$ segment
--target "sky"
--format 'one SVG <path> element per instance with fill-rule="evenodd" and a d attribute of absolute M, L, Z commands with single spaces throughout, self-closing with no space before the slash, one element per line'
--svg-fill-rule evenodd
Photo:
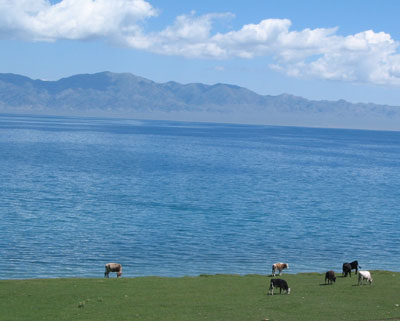
<path fill-rule="evenodd" d="M 0 73 L 17 73 L 34 79 L 55 80 L 76 74 L 91 73 L 106 71 L 131 73 L 160 83 L 171 81 L 182 83 L 203 83 L 207 84 L 226 83 L 245 87 L 263 95 L 277 95 L 285 93 L 316 100 L 333 100 L 344 99 L 351 102 L 375 103 L 400 106 L 400 5 L 400 0 L 350 0 L 322 1 L 260 0 L 202 1 L 184 0 L 0 0 Z"/>

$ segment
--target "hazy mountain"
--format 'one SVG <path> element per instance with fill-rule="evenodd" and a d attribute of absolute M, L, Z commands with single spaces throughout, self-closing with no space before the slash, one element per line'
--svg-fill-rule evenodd
<path fill-rule="evenodd" d="M 20 75 L 10 74 L 0 74 L 0 113 L 22 113 L 37 114 L 102 116 L 201 121 L 208 121 L 284 125 L 353 128 L 383 129 L 400 130 L 400 107 L 371 104 L 353 104 L 343 100 L 335 101 L 314 101 L 286 94 L 275 96 L 263 96 L 242 87 L 225 84 L 206 85 L 198 83 L 180 84 L 175 82 L 159 83 L 127 73 L 101 72 L 103 73 L 77 75 L 55 81 L 34 80 Z"/>

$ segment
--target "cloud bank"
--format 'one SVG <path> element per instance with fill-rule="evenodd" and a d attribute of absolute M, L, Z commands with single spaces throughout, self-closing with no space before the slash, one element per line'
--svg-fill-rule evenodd
<path fill-rule="evenodd" d="M 251 59 L 255 57 L 272 57 L 274 62 L 270 67 L 293 77 L 311 78 L 390 85 L 400 85 L 400 65 L 399 42 L 394 40 L 389 33 L 367 30 L 353 35 L 343 36 L 337 34 L 337 28 L 322 28 L 298 30 L 291 30 L 291 21 L 287 19 L 266 19 L 258 23 L 244 25 L 239 29 L 223 33 L 215 31 L 213 26 L 217 20 L 234 18 L 232 13 L 214 13 L 198 16 L 193 12 L 176 18 L 173 24 L 159 31 L 147 31 L 146 26 L 160 14 L 149 2 L 142 0 L 65 0 L 53 4 L 46 0 L 0 0 L 0 39 L 15 39 L 27 41 L 42 41 L 53 42 L 61 39 L 78 40 L 104 39 L 115 45 L 123 46 L 164 55 L 182 56 L 188 58 L 223 59 L 236 58 Z"/>

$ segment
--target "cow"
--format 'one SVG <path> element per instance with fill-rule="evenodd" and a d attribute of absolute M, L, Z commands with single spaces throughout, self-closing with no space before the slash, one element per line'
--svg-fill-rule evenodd
<path fill-rule="evenodd" d="M 274 288 L 279 288 L 280 290 L 280 294 L 282 291 L 282 289 L 286 291 L 287 294 L 290 294 L 291 289 L 289 288 L 287 283 L 285 280 L 281 279 L 271 279 L 270 282 L 269 292 L 268 293 L 272 295 L 274 294 Z"/>
<path fill-rule="evenodd" d="M 110 278 L 109 277 L 109 273 L 112 272 L 116 272 L 117 274 L 117 278 L 121 277 L 122 273 L 122 265 L 118 263 L 107 263 L 105 266 L 105 270 L 104 277 Z"/>
<path fill-rule="evenodd" d="M 357 260 L 356 260 L 350 263 L 343 263 L 343 270 L 342 275 L 344 275 L 346 277 L 349 272 L 350 276 L 351 278 L 351 270 L 355 270 L 356 275 L 358 271 L 358 268 L 362 268 L 360 267 Z M 348 266 L 346 268 L 346 272 L 345 269 L 345 264 L 348 265 L 346 264 L 350 265 L 350 272 Z"/>
<path fill-rule="evenodd" d="M 335 282 L 336 281 L 335 272 L 331 270 L 329 271 L 327 271 L 325 275 L 325 285 L 327 280 L 328 280 L 328 284 L 334 284 L 331 282 Z"/>
<path fill-rule="evenodd" d="M 289 265 L 286 263 L 276 263 L 272 265 L 272 276 L 275 276 L 276 275 L 276 271 L 279 271 L 279 275 L 281 275 L 283 269 L 289 269 Z"/>
<path fill-rule="evenodd" d="M 342 276 L 347 277 L 348 273 L 349 274 L 351 278 L 351 264 L 349 263 L 343 263 L 342 272 Z"/>
<path fill-rule="evenodd" d="M 365 280 L 371 284 L 372 284 L 373 280 L 369 271 L 359 271 L 358 276 L 358 285 L 362 285 L 364 280 Z"/>
<path fill-rule="evenodd" d="M 357 260 L 354 261 L 350 263 L 352 271 L 354 268 L 355 270 L 356 275 L 357 273 L 359 268 L 361 268 L 361 265 L 360 267 Z"/>

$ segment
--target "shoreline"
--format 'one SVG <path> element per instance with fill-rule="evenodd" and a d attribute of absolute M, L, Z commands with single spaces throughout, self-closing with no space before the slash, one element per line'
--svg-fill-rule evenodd
<path fill-rule="evenodd" d="M 214 274 L 185 275 L 181 276 L 166 276 L 154 275 L 132 276 L 126 276 L 122 275 L 121 279 L 140 279 L 144 278 L 175 279 L 196 278 L 219 277 L 266 277 L 273 278 L 272 274 L 265 274 L 251 273 L 247 274 L 225 273 L 216 273 Z M 69 277 L 52 277 L 22 278 L 8 279 L 4 278 L 0 278 L 0 282 L 3 281 L 14 281 L 55 280 L 96 280 L 107 279 L 103 277 Z M 295 276 L 308 275 L 324 275 L 326 271 L 322 272 L 298 272 L 294 273 L 286 272 L 280 275 L 276 275 L 275 278 L 284 278 L 286 275 L 291 277 Z M 359 271 L 364 271 L 366 270 L 372 273 L 391 273 L 400 274 L 400 271 L 387 270 L 375 269 L 359 269 Z M 337 271 L 333 270 L 339 278 L 344 278 L 341 271 Z M 116 278 L 115 275 L 110 274 L 110 278 Z M 356 273 L 352 272 L 353 276 L 348 278 L 352 278 Z"/>

